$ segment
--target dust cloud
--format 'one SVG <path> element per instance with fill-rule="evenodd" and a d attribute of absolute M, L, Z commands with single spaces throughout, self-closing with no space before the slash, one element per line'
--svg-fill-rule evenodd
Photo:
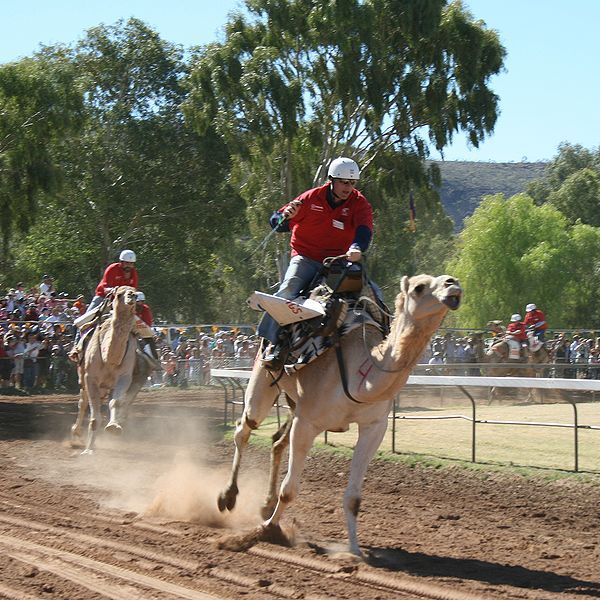
<path fill-rule="evenodd" d="M 95 451 L 92 455 L 80 455 L 81 450 L 65 450 L 64 458 L 57 460 L 56 455 L 31 463 L 30 467 L 39 476 L 61 485 L 69 484 L 94 488 L 93 496 L 103 509 L 138 513 L 145 518 L 195 522 L 221 528 L 242 528 L 260 523 L 260 507 L 267 489 L 267 474 L 245 463 L 239 480 L 240 493 L 235 510 L 230 513 L 220 513 L 217 506 L 217 497 L 229 478 L 230 462 L 214 466 L 210 461 L 210 447 L 223 437 L 219 427 L 222 418 L 221 405 L 208 416 L 203 401 L 188 395 L 180 398 L 156 397 L 149 402 L 136 403 L 129 418 L 122 422 L 123 432 L 120 437 L 114 437 L 104 431 L 105 418 L 98 432 Z M 88 434 L 85 420 L 84 437 Z M 231 442 L 231 459 L 234 448 Z"/>

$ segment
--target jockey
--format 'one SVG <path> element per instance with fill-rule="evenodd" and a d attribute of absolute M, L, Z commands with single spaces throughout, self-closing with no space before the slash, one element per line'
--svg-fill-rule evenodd
<path fill-rule="evenodd" d="M 87 311 L 88 312 L 99 306 L 105 297 L 113 288 L 125 285 L 138 289 L 138 274 L 135 267 L 136 259 L 136 254 L 132 250 L 126 249 L 121 252 L 119 258 L 119 262 L 111 263 L 105 270 L 102 278 L 96 288 L 95 295 L 90 304 Z"/>
<path fill-rule="evenodd" d="M 373 223 L 371 206 L 363 194 L 355 188 L 361 175 L 356 161 L 346 157 L 338 157 L 329 164 L 328 181 L 325 185 L 306 191 L 274 213 L 270 219 L 271 227 L 278 232 L 291 232 L 291 261 L 275 296 L 291 300 L 295 300 L 321 270 L 323 259 L 344 254 L 349 262 L 359 262 L 369 245 L 372 235 Z M 272 343 L 262 361 L 265 367 L 275 369 L 280 367 L 287 353 L 286 342 L 282 337 L 281 329 L 273 318 L 265 313 L 258 327 L 258 334 Z"/>
<path fill-rule="evenodd" d="M 509 346 L 509 359 L 516 360 L 520 358 L 521 345 L 528 341 L 526 329 L 520 314 L 516 313 L 511 316 L 511 321 L 506 328 L 506 339 Z"/>
<path fill-rule="evenodd" d="M 511 322 L 507 326 L 506 330 L 506 334 L 511 336 L 512 338 L 521 342 L 527 342 L 527 335 L 526 328 L 523 322 L 520 314 L 516 313 L 511 316 Z"/>
<path fill-rule="evenodd" d="M 535 304 L 531 303 L 526 305 L 526 315 L 524 321 L 525 328 L 532 329 L 536 337 L 543 343 L 545 332 L 548 326 L 543 312 L 537 308 Z"/>
<path fill-rule="evenodd" d="M 138 291 L 136 295 L 136 313 L 135 332 L 141 339 L 144 353 L 150 358 L 151 365 L 157 370 L 161 370 L 162 368 L 156 347 L 154 332 L 152 329 L 153 321 L 153 316 L 150 308 L 145 302 L 146 298 L 144 292 Z"/>
<path fill-rule="evenodd" d="M 120 253 L 119 262 L 111 263 L 105 270 L 102 278 L 96 288 L 94 297 L 88 306 L 85 314 L 90 313 L 100 306 L 107 294 L 114 288 L 119 286 L 126 285 L 137 288 L 138 284 L 138 274 L 135 267 L 136 255 L 132 250 L 126 249 Z M 73 348 L 69 355 L 70 360 L 77 363 L 79 356 L 79 351 L 78 346 L 81 334 L 78 328 L 74 341 Z"/>

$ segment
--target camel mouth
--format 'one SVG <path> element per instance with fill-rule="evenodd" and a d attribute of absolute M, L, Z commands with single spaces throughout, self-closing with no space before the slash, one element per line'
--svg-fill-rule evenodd
<path fill-rule="evenodd" d="M 453 311 L 458 309 L 461 301 L 461 297 L 459 293 L 451 295 L 447 296 L 443 301 L 443 305 L 444 304 Z"/>

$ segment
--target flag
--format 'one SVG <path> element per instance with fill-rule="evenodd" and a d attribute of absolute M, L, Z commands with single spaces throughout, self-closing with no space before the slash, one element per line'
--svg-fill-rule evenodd
<path fill-rule="evenodd" d="M 416 230 L 416 212 L 414 200 L 414 195 L 411 189 L 409 196 L 409 230 L 414 233 Z"/>

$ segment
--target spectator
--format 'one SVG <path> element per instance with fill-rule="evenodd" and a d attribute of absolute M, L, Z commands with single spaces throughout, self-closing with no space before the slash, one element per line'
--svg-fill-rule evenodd
<path fill-rule="evenodd" d="M 14 334 L 7 337 L 8 345 L 7 352 L 13 361 L 13 366 L 10 377 L 11 384 L 16 388 L 21 389 L 24 365 L 24 355 L 25 345 L 22 340 L 19 333 L 14 332 Z"/>
<path fill-rule="evenodd" d="M 27 331 L 24 335 L 23 368 L 23 376 L 22 381 L 24 389 L 29 390 L 36 385 L 37 373 L 37 360 L 39 349 L 41 344 L 36 334 Z"/>
<path fill-rule="evenodd" d="M 8 352 L 8 343 L 6 339 L 8 336 L 3 333 L 0 337 L 0 385 L 3 387 L 7 387 L 10 382 L 10 377 L 13 366 L 13 362 Z"/>
<path fill-rule="evenodd" d="M 39 285 L 39 289 L 40 295 L 48 297 L 54 292 L 56 292 L 53 277 L 47 274 L 42 276 L 42 281 Z"/>
<path fill-rule="evenodd" d="M 16 285 L 15 293 L 15 297 L 17 300 L 22 299 L 24 299 L 26 295 L 23 282 L 18 282 Z"/>
<path fill-rule="evenodd" d="M 47 388 L 50 365 L 50 359 L 51 353 L 49 347 L 49 342 L 48 338 L 39 334 L 38 337 L 40 344 L 37 357 L 37 374 L 36 387 L 41 388 Z"/>
<path fill-rule="evenodd" d="M 74 303 L 73 304 L 72 308 L 76 309 L 79 317 L 80 316 L 82 315 L 86 312 L 87 306 L 84 301 L 84 297 L 82 294 L 78 295 Z"/>
<path fill-rule="evenodd" d="M 240 344 L 235 355 L 235 361 L 236 367 L 245 368 L 249 368 L 252 366 L 255 355 L 255 351 L 251 348 L 249 340 L 246 338 L 242 339 Z"/>

